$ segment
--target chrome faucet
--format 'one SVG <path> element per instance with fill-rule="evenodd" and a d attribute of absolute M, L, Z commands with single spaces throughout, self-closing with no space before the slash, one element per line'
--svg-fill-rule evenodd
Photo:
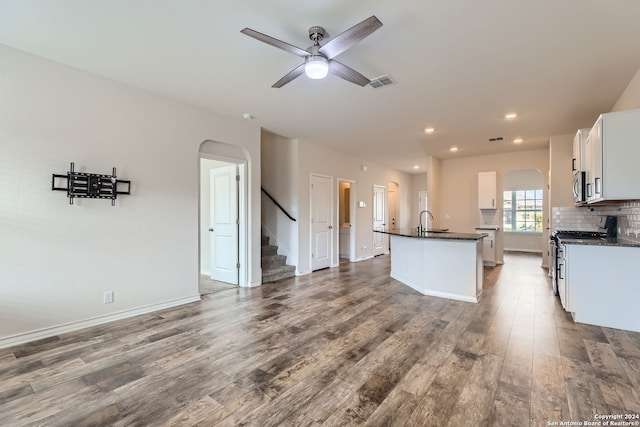
<path fill-rule="evenodd" d="M 427 228 L 423 228 L 422 225 L 422 215 L 425 213 L 427 213 L 432 222 L 434 219 L 434 218 L 432 214 L 429 210 L 422 210 L 419 214 L 419 219 L 418 232 L 421 233 L 425 232 L 426 231 L 428 227 Z M 428 226 L 428 221 L 426 221 L 426 225 Z"/>

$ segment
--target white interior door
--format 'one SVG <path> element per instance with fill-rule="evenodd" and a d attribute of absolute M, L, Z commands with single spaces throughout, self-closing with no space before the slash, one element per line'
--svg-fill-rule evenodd
<path fill-rule="evenodd" d="M 331 185 L 332 179 L 327 177 L 311 175 L 311 257 L 312 271 L 330 267 L 331 263 L 332 223 L 331 224 L 332 189 Z"/>
<path fill-rule="evenodd" d="M 385 192 L 385 186 L 374 185 L 373 200 L 373 230 L 384 230 L 386 225 L 386 215 Z M 374 232 L 373 245 L 373 256 L 381 255 L 385 253 L 385 248 L 389 248 L 387 243 L 388 235 Z"/>
<path fill-rule="evenodd" d="M 237 169 L 236 165 L 232 165 L 210 170 L 211 201 L 210 212 L 210 230 L 211 279 L 234 284 L 238 284 L 238 198 Z"/>

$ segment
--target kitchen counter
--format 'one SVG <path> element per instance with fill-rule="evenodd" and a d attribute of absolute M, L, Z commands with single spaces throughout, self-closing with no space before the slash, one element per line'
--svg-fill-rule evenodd
<path fill-rule="evenodd" d="M 385 230 L 376 232 L 390 235 L 391 245 L 391 277 L 425 295 L 477 303 L 482 292 L 483 276 L 482 242 L 486 234 L 444 232 L 446 231 L 419 233 L 414 228 L 394 231 Z"/>
<path fill-rule="evenodd" d="M 458 240 L 480 240 L 488 235 L 485 233 L 461 233 L 439 230 L 434 230 L 421 233 L 418 233 L 416 228 L 406 228 L 393 231 L 387 229 L 383 230 L 373 230 L 376 232 L 397 236 L 426 239 Z"/>
<path fill-rule="evenodd" d="M 581 238 L 563 237 L 559 239 L 561 243 L 567 244 L 578 245 L 603 246 L 630 247 L 640 247 L 640 242 L 627 239 L 623 237 L 613 237 L 591 238 Z"/>

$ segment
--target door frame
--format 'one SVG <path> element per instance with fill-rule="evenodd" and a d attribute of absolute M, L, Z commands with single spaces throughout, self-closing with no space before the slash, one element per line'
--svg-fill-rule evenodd
<path fill-rule="evenodd" d="M 372 201 L 372 225 L 375 230 L 375 226 L 374 222 L 376 206 L 375 205 L 376 189 L 382 189 L 382 194 L 384 206 L 383 210 L 384 212 L 384 219 L 383 226 L 385 226 L 388 220 L 387 189 L 386 185 L 373 184 Z M 383 239 L 382 246 L 383 250 L 382 254 L 377 254 L 380 255 L 384 255 L 389 253 L 388 235 L 383 233 L 382 238 Z M 372 232 L 373 236 L 372 241 L 372 254 L 374 257 L 377 256 L 375 253 L 375 232 Z"/>
<path fill-rule="evenodd" d="M 349 234 L 350 234 L 349 262 L 356 262 L 356 244 L 355 240 L 356 220 L 356 181 L 343 178 L 336 178 L 336 189 L 334 222 L 339 225 L 339 187 L 341 182 L 345 182 L 350 184 L 350 211 L 349 220 L 351 225 Z M 339 237 L 340 228 L 337 226 L 335 231 L 337 234 L 336 242 L 338 242 L 336 246 L 339 255 Z M 339 266 L 339 256 L 338 256 L 332 267 Z"/>
<path fill-rule="evenodd" d="M 309 184 L 309 241 L 309 259 L 310 271 L 314 273 L 313 266 L 313 260 L 311 256 L 314 250 L 313 231 L 312 214 L 313 216 L 313 191 L 312 187 L 313 183 L 313 177 L 325 178 L 330 180 L 329 187 L 330 190 L 333 194 L 333 177 L 331 176 L 312 172 L 309 176 L 310 177 Z M 331 240 L 328 245 L 329 251 L 329 268 L 332 268 L 336 266 L 334 262 L 334 243 L 337 241 L 334 236 L 335 228 L 333 225 L 335 219 L 334 216 L 337 215 L 333 206 L 329 207 L 330 216 L 332 224 L 330 224 L 331 228 L 329 235 Z M 332 193 L 329 198 L 331 204 L 334 204 Z"/>
<path fill-rule="evenodd" d="M 198 176 L 200 177 L 202 173 L 202 164 L 201 159 L 215 160 L 236 165 L 239 177 L 238 190 L 238 218 L 240 223 L 238 229 L 238 252 L 236 258 L 240 266 L 238 273 L 238 285 L 242 287 L 247 287 L 251 286 L 249 277 L 248 226 L 248 200 L 247 163 L 246 159 L 241 159 L 202 152 L 198 152 Z M 204 221 L 209 221 L 209 218 L 202 218 L 201 212 L 202 198 L 202 190 L 199 179 L 198 190 L 198 230 L 202 230 Z M 200 231 L 198 234 L 198 278 L 201 273 L 201 253 L 203 244 Z"/>

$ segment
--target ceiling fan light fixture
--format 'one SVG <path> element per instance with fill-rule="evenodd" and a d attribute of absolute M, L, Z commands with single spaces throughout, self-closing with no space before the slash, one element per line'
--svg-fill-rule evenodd
<path fill-rule="evenodd" d="M 321 55 L 312 55 L 307 58 L 304 69 L 307 76 L 312 79 L 324 79 L 327 75 L 329 70 L 329 66 L 327 58 Z"/>

